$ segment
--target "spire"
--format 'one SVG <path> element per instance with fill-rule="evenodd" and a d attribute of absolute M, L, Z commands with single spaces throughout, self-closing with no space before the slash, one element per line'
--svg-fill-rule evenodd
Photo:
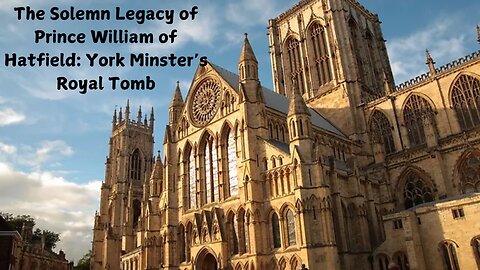
<path fill-rule="evenodd" d="M 144 126 L 147 126 L 148 124 L 147 118 L 147 114 L 145 114 L 144 117 Z"/>
<path fill-rule="evenodd" d="M 243 34 L 245 35 L 243 45 L 240 56 L 239 63 L 250 60 L 255 62 L 258 63 L 258 62 L 255 55 L 251 45 L 248 38 L 248 34 L 247 33 Z"/>
<path fill-rule="evenodd" d="M 114 128 L 116 126 L 117 122 L 117 109 L 115 106 L 115 108 L 112 121 L 112 128 Z"/>
<path fill-rule="evenodd" d="M 480 44 L 480 25 L 477 25 L 477 40 Z"/>
<path fill-rule="evenodd" d="M 392 89 L 390 87 L 390 82 L 388 78 L 388 76 L 385 70 L 384 69 L 383 74 L 384 88 L 385 92 L 387 95 L 392 93 Z"/>
<path fill-rule="evenodd" d="M 149 122 L 150 120 L 150 127 L 153 131 L 154 123 L 154 119 L 155 121 L 154 116 L 154 109 L 152 106 L 151 111 L 150 118 Z"/>
<path fill-rule="evenodd" d="M 292 84 L 293 86 L 293 92 L 291 97 L 289 106 L 288 115 L 289 116 L 297 114 L 305 114 L 310 115 L 309 109 L 308 108 L 303 98 L 300 93 L 298 86 L 298 84 L 296 80 L 294 80 Z"/>
<path fill-rule="evenodd" d="M 426 57 L 427 61 L 426 64 L 428 65 L 430 73 L 430 76 L 435 76 L 436 74 L 435 62 L 434 61 L 428 49 L 426 49 Z"/>
<path fill-rule="evenodd" d="M 140 125 L 142 121 L 142 113 L 141 106 L 139 106 L 139 109 L 137 117 L 137 124 Z"/>
<path fill-rule="evenodd" d="M 125 111 L 125 120 L 127 121 L 127 125 L 130 118 L 130 108 L 129 99 L 127 99 L 127 103 Z"/>
<path fill-rule="evenodd" d="M 170 105 L 171 107 L 176 106 L 183 106 L 184 103 L 180 87 L 180 83 L 178 80 L 177 83 L 173 98 Z"/>
<path fill-rule="evenodd" d="M 245 32 L 245 36 L 239 60 L 238 67 L 240 80 L 243 84 L 247 81 L 258 81 L 258 62 L 248 38 L 248 36 Z"/>
<path fill-rule="evenodd" d="M 119 119 L 118 121 L 120 124 L 123 120 L 122 107 L 120 107 L 118 118 Z"/>

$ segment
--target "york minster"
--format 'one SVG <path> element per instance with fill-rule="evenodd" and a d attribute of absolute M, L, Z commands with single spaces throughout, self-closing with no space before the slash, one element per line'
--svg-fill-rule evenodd
<path fill-rule="evenodd" d="M 92 269 L 131 270 L 147 269 L 192 270 L 293 270 L 306 269 L 385 270 L 389 269 L 414 270 L 440 269 L 451 270 L 471 270 L 480 268 L 480 226 L 477 222 L 480 208 L 480 55 L 477 51 L 442 66 L 436 66 L 435 55 L 425 51 L 426 73 L 400 84 L 395 84 L 378 16 L 354 0 L 303 0 L 268 23 L 273 90 L 263 87 L 258 76 L 259 63 L 246 34 L 239 54 L 238 69 L 232 72 L 214 64 L 215 58 L 197 68 L 187 95 L 183 97 L 178 84 L 169 107 L 169 124 L 165 127 L 155 127 L 154 110 L 128 103 L 113 114 L 111 135 L 99 210 L 95 217 L 92 262 Z M 154 128 L 164 128 L 164 135 L 154 148 Z M 480 40 L 480 28 L 469 32 Z"/>

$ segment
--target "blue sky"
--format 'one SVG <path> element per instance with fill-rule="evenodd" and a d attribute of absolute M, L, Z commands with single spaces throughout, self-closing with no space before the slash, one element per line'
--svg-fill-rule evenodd
<path fill-rule="evenodd" d="M 208 56 L 209 60 L 235 72 L 244 31 L 248 33 L 260 64 L 260 76 L 263 84 L 268 87 L 272 85 L 266 25 L 268 18 L 274 17 L 298 1 L 288 0 L 277 1 L 271 0 L 218 1 L 212 0 L 193 1 L 127 0 L 69 0 L 65 1 L 45 0 L 0 0 L 0 44 L 2 62 L 0 76 L 0 210 L 18 214 L 31 214 L 36 217 L 40 226 L 62 233 L 62 242 L 59 246 L 65 250 L 69 259 L 79 259 L 89 248 L 94 213 L 98 206 L 100 182 L 104 175 L 104 165 L 111 128 L 111 118 L 115 106 L 124 106 L 128 98 L 135 112 L 140 104 L 145 109 L 154 106 L 156 114 L 156 149 L 160 149 L 165 125 L 168 117 L 168 107 L 176 81 L 180 81 L 184 97 L 196 68 L 92 68 L 84 66 L 72 69 L 50 68 L 7 68 L 3 66 L 4 52 L 22 54 L 44 52 L 55 54 L 61 52 L 96 52 L 108 55 L 115 52 L 148 52 L 155 54 L 176 53 L 180 55 L 200 54 Z M 360 2 L 373 12 L 379 14 L 397 84 L 426 71 L 424 49 L 429 48 L 438 66 L 479 49 L 475 28 L 480 22 L 480 2 L 471 0 L 443 1 L 426 0 L 422 1 L 408 0 L 400 1 L 366 0 Z M 175 27 L 179 30 L 179 37 L 175 45 L 161 46 L 104 45 L 86 44 L 67 45 L 53 44 L 33 44 L 33 30 L 39 29 L 75 32 L 115 28 L 146 32 L 170 31 L 172 27 L 161 22 L 153 22 L 140 25 L 133 22 L 81 22 L 17 21 L 12 7 L 29 4 L 34 8 L 49 9 L 53 6 L 106 9 L 119 5 L 123 9 L 188 9 L 195 5 L 199 7 L 199 17 L 193 22 L 176 23 Z M 150 75 L 157 81 L 157 90 L 150 92 L 113 92 L 109 90 L 83 95 L 73 92 L 57 92 L 55 82 L 57 75 L 84 78 L 99 76 L 115 75 L 127 78 L 140 78 Z"/>

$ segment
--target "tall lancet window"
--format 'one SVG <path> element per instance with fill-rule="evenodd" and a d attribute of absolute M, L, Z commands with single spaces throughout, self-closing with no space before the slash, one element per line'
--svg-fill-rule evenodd
<path fill-rule="evenodd" d="M 327 40 L 326 29 L 318 23 L 312 25 L 310 34 L 311 36 L 312 48 L 314 56 L 315 66 L 315 71 L 319 82 L 319 86 L 326 84 L 332 80 L 330 58 L 328 51 L 328 45 Z"/>
<path fill-rule="evenodd" d="M 434 112 L 431 106 L 428 101 L 424 98 L 420 96 L 416 95 L 412 95 L 408 100 L 405 105 L 404 110 L 404 117 L 405 125 L 407 128 L 410 145 L 412 147 L 426 143 L 426 136 L 424 126 L 427 124 L 431 124 L 435 125 L 434 118 Z"/>
<path fill-rule="evenodd" d="M 296 237 L 295 224 L 295 220 L 293 212 L 289 209 L 286 214 L 287 235 L 288 241 L 288 246 L 296 245 Z"/>
<path fill-rule="evenodd" d="M 141 162 L 140 153 L 139 149 L 136 149 L 131 156 L 130 161 L 130 179 L 133 180 L 141 180 Z"/>
<path fill-rule="evenodd" d="M 196 180 L 195 163 L 195 159 L 194 155 L 193 150 L 191 150 L 188 164 L 189 170 L 189 193 L 190 201 L 189 209 L 195 208 L 196 206 Z"/>
<path fill-rule="evenodd" d="M 211 139 L 206 141 L 205 148 L 205 186 L 206 202 L 207 204 L 219 200 L 218 173 L 218 159 L 216 145 L 215 140 Z"/>
<path fill-rule="evenodd" d="M 453 86 L 452 91 L 452 102 L 455 110 L 462 130 L 467 130 L 476 127 L 480 126 L 480 80 L 474 77 L 467 75 L 461 75 L 456 81 Z"/>
<path fill-rule="evenodd" d="M 286 49 L 287 53 L 290 72 L 290 78 L 288 79 L 298 82 L 298 87 L 302 94 L 306 93 L 305 92 L 304 70 L 302 64 L 302 59 L 300 51 L 300 46 L 299 41 L 294 38 L 289 38 L 286 45 Z"/>
<path fill-rule="evenodd" d="M 230 192 L 230 196 L 238 196 L 238 183 L 237 162 L 236 147 L 236 143 L 233 132 L 234 131 L 230 130 L 228 135 L 227 146 L 227 156 L 229 183 Z"/>

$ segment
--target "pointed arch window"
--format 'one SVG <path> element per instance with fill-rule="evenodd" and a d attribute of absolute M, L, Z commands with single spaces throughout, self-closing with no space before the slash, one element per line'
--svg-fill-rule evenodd
<path fill-rule="evenodd" d="M 296 245 L 295 219 L 294 216 L 293 212 L 289 209 L 290 210 L 287 210 L 285 218 L 286 218 L 287 237 L 288 239 L 288 246 L 291 246 Z"/>
<path fill-rule="evenodd" d="M 480 80 L 474 77 L 467 75 L 460 75 L 457 79 L 453 85 L 452 92 L 452 101 L 460 126 L 462 130 L 467 130 L 476 127 L 480 127 Z"/>
<path fill-rule="evenodd" d="M 237 162 L 236 143 L 234 135 L 234 133 L 231 129 L 228 134 L 226 147 L 227 151 L 227 157 L 226 161 L 228 165 L 228 170 L 229 192 L 230 196 L 238 196 L 238 181 Z"/>
<path fill-rule="evenodd" d="M 130 160 L 130 179 L 133 180 L 141 180 L 141 160 L 140 153 L 139 149 L 136 149 L 132 154 Z"/>
<path fill-rule="evenodd" d="M 480 192 L 480 154 L 476 153 L 470 153 L 467 157 L 461 164 L 459 169 L 461 180 L 461 188 L 463 193 L 467 194 L 469 193 Z"/>
<path fill-rule="evenodd" d="M 428 185 L 426 181 L 415 172 L 409 172 L 406 176 L 406 180 L 404 188 L 404 202 L 405 210 L 415 206 L 425 203 L 433 201 L 434 199 L 433 189 Z"/>
<path fill-rule="evenodd" d="M 179 255 L 178 253 L 179 258 L 179 262 L 184 262 L 186 261 L 186 257 L 185 238 L 185 229 L 183 225 L 181 224 L 180 224 L 178 229 L 177 238 L 178 247 Z"/>
<path fill-rule="evenodd" d="M 435 125 L 434 116 L 434 112 L 429 102 L 424 98 L 417 95 L 410 96 L 405 105 L 403 112 L 404 117 L 405 125 L 407 129 L 410 146 L 412 147 L 426 143 L 426 139 L 424 127 L 427 124 Z"/>
<path fill-rule="evenodd" d="M 271 218 L 272 232 L 273 248 L 277 248 L 281 247 L 280 228 L 279 221 L 278 217 L 276 213 L 273 213 L 272 217 Z"/>
<path fill-rule="evenodd" d="M 395 152 L 395 147 L 392 132 L 393 128 L 388 119 L 382 112 L 376 110 L 373 115 L 370 124 L 370 131 L 372 135 L 372 143 L 382 144 L 385 152 L 385 154 L 390 154 Z"/>
<path fill-rule="evenodd" d="M 472 240 L 472 245 L 476 260 L 477 264 L 477 266 L 480 270 L 480 237 L 477 237 Z"/>
<path fill-rule="evenodd" d="M 140 201 L 136 199 L 136 200 L 133 201 L 133 206 L 132 204 L 133 211 L 132 215 L 133 221 L 133 227 L 137 227 L 139 218 L 141 214 L 141 205 Z"/>
<path fill-rule="evenodd" d="M 447 242 L 442 243 L 441 246 L 441 250 L 444 262 L 445 269 L 448 270 L 460 270 L 456 249 L 456 245 L 454 243 L 445 241 Z"/>
<path fill-rule="evenodd" d="M 188 170 L 189 188 L 189 209 L 192 209 L 196 207 L 196 176 L 195 161 L 195 157 L 193 151 L 194 150 L 191 150 L 188 157 L 189 157 L 187 166 Z"/>
<path fill-rule="evenodd" d="M 328 49 L 327 36 L 327 31 L 319 22 L 312 24 L 310 31 L 311 47 L 315 63 L 315 71 L 317 78 L 319 82 L 319 86 L 326 84 L 332 80 L 332 70 L 330 62 L 330 57 Z"/>
<path fill-rule="evenodd" d="M 357 24 L 353 18 L 349 20 L 349 26 L 350 34 L 352 45 L 353 52 L 355 59 L 358 71 L 358 79 L 364 82 L 365 84 L 365 76 L 363 62 L 361 56 L 361 50 L 360 46 L 361 42 L 358 29 Z"/>
<path fill-rule="evenodd" d="M 302 59 L 300 49 L 300 44 L 298 40 L 294 38 L 289 38 L 286 43 L 286 48 L 290 73 L 290 79 L 298 82 L 298 86 L 301 93 L 303 94 L 305 93 L 305 89 L 304 70 L 302 64 Z"/>
<path fill-rule="evenodd" d="M 236 219 L 236 216 L 232 213 L 229 217 L 227 224 L 227 231 L 230 254 L 235 255 L 239 253 L 238 229 L 238 223 Z"/>
<path fill-rule="evenodd" d="M 207 204 L 213 202 L 219 201 L 218 172 L 218 160 L 216 143 L 214 137 L 206 141 L 204 150 L 205 162 L 205 195 Z"/>
<path fill-rule="evenodd" d="M 409 267 L 408 258 L 404 252 L 397 252 L 393 257 L 393 261 L 399 266 L 399 270 L 409 270 Z"/>

